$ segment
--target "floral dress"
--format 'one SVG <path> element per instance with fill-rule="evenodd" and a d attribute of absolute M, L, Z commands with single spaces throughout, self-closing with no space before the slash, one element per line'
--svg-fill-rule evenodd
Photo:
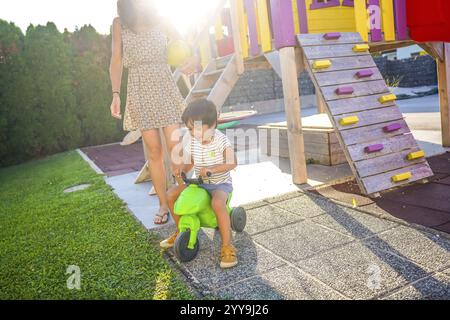
<path fill-rule="evenodd" d="M 123 128 L 125 131 L 146 130 L 166 127 L 172 125 L 181 123 L 181 115 L 184 108 L 184 100 L 174 80 L 170 69 L 167 63 L 167 53 L 168 38 L 162 27 L 158 25 L 145 32 L 135 33 L 122 24 L 123 64 L 128 70 L 127 98 L 124 116 Z"/>

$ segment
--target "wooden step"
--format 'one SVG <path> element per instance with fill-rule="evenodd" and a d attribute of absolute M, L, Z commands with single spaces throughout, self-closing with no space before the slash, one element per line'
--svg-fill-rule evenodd
<path fill-rule="evenodd" d="M 221 69 L 225 68 L 229 61 L 230 61 L 234 54 L 232 54 L 227 56 L 216 58 L 216 67 L 217 69 Z"/>
<path fill-rule="evenodd" d="M 209 94 L 212 90 L 212 88 L 208 88 L 206 89 L 202 89 L 194 90 L 193 89 L 192 94 L 196 96 L 203 95 L 201 96 L 209 95 Z"/>
<path fill-rule="evenodd" d="M 213 77 L 220 76 L 223 72 L 226 69 L 222 68 L 220 69 L 204 73 L 204 76 L 207 77 Z"/>

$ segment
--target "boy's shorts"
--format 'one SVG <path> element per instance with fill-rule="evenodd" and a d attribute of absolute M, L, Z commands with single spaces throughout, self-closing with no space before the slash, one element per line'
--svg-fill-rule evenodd
<path fill-rule="evenodd" d="M 233 187 L 231 183 L 223 183 L 219 184 L 201 184 L 198 186 L 204 189 L 212 196 L 212 193 L 216 190 L 220 190 L 225 192 L 228 196 L 228 198 L 233 190 Z"/>

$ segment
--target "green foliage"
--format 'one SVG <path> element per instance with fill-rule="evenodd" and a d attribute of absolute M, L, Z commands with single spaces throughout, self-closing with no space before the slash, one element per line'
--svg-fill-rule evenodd
<path fill-rule="evenodd" d="M 95 174 L 74 150 L 16 166 L 0 169 L 0 273 L 0 300 L 11 299 L 192 299 L 193 295 L 179 277 L 166 262 L 159 248 L 156 236 L 148 233 L 127 211 L 122 202 L 105 182 L 102 176 Z M 67 288 L 67 281 L 70 275 L 65 272 L 70 265 L 78 266 L 80 270 L 80 290 Z M 63 193 L 66 188 L 80 184 L 91 184 L 88 189 L 71 193 Z"/>
<path fill-rule="evenodd" d="M 92 26 L 85 26 L 72 33 L 66 32 L 60 33 L 52 22 L 44 26 L 28 26 L 25 36 L 15 24 L 0 20 L 0 166 L 17 164 L 33 158 L 38 158 L 79 147 L 108 143 L 120 140 L 123 136 L 122 122 L 113 119 L 110 114 L 111 92 L 109 74 L 109 66 L 111 37 L 99 35 Z M 126 96 L 126 72 L 124 78 L 122 92 Z"/>

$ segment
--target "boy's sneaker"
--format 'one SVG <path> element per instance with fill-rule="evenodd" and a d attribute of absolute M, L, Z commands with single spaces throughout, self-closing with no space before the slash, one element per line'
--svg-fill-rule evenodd
<path fill-rule="evenodd" d="M 231 268 L 237 265 L 238 262 L 237 259 L 236 249 L 231 245 L 227 246 L 226 245 L 221 247 L 221 256 L 220 267 L 224 269 L 227 268 Z"/>
<path fill-rule="evenodd" d="M 172 236 L 167 239 L 164 240 L 160 242 L 160 247 L 164 249 L 172 248 L 174 245 L 174 243 L 179 233 L 179 230 L 172 235 Z"/>

